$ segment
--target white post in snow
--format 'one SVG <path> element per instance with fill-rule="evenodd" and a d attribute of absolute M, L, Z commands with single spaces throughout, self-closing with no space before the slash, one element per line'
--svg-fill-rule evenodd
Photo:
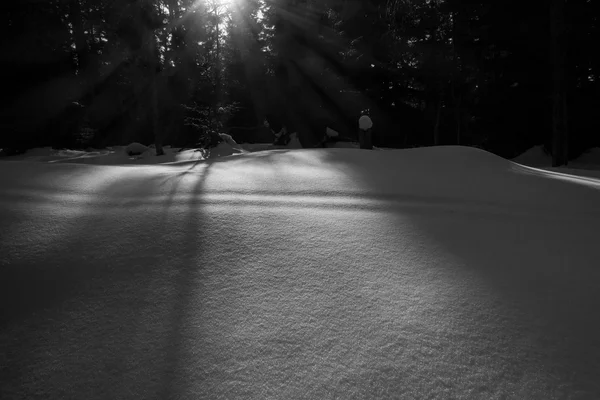
<path fill-rule="evenodd" d="M 361 149 L 373 149 L 372 140 L 372 129 L 373 123 L 371 119 L 368 115 L 362 115 L 359 119 L 359 143 Z"/>

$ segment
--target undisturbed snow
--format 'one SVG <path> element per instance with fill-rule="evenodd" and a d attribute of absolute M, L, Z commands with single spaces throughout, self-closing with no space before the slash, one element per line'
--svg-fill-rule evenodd
<path fill-rule="evenodd" d="M 532 167 L 536 167 L 559 172 L 564 172 L 577 175 L 600 178 L 600 148 L 593 148 L 584 153 L 576 159 L 569 162 L 567 167 L 551 167 L 552 163 L 552 156 L 544 151 L 542 146 L 535 146 L 513 159 L 514 162 Z"/>
<path fill-rule="evenodd" d="M 522 166 L 476 149 L 456 147 L 434 148 L 376 152 L 348 149 L 272 150 L 210 160 L 146 166 L 109 166 L 18 161 L 0 163 L 0 310 L 0 391 L 2 399 L 40 398 L 349 399 L 600 399 L 600 275 L 597 234 L 600 227 L 600 180 Z"/>

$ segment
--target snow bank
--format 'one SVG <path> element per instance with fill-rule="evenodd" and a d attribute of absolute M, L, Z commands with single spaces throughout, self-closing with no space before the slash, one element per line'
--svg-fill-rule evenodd
<path fill-rule="evenodd" d="M 599 182 L 572 175 L 556 173 L 520 165 L 480 149 L 454 146 L 366 152 L 364 156 L 357 157 L 356 151 L 351 149 L 304 149 L 296 153 L 274 154 L 267 158 L 264 165 L 253 158 L 252 153 L 235 162 L 243 163 L 248 162 L 272 169 L 275 164 L 281 175 L 288 170 L 295 171 L 296 160 L 304 160 L 316 176 L 325 175 L 322 171 L 334 165 L 337 169 L 352 171 L 340 181 L 326 181 L 331 193 L 361 192 L 366 184 L 372 196 L 383 195 L 411 199 L 428 199 L 446 203 L 472 205 L 474 211 L 478 204 L 487 207 L 512 209 L 517 205 L 531 211 L 556 207 L 562 208 L 571 201 L 575 191 L 584 190 L 597 186 Z M 286 178 L 292 188 L 300 190 L 316 177 L 312 176 L 307 182 L 294 182 Z M 580 196 L 581 205 L 591 202 L 586 196 Z M 300 176 L 311 176 L 308 171 Z"/>
<path fill-rule="evenodd" d="M 243 154 L 247 152 L 247 151 L 237 145 L 235 146 L 230 145 L 228 142 L 221 142 L 215 147 L 211 148 L 207 151 L 208 155 L 207 159 L 213 159 L 217 158 L 230 156 L 236 154 Z"/>
<path fill-rule="evenodd" d="M 273 149 L 273 144 L 271 143 L 244 143 L 239 146 L 243 149 L 248 152 L 255 152 L 268 150 Z"/>
<path fill-rule="evenodd" d="M 600 168 L 600 148 L 594 148 L 589 150 L 573 161 L 573 163 L 582 166 L 588 166 L 591 168 Z"/>
<path fill-rule="evenodd" d="M 337 142 L 330 144 L 327 145 L 328 148 L 343 148 L 354 149 L 358 149 L 360 148 L 360 144 L 355 142 L 347 142 L 339 141 L 341 142 Z"/>
<path fill-rule="evenodd" d="M 326 129 L 326 135 L 330 137 L 338 137 L 340 133 L 328 127 Z"/>
<path fill-rule="evenodd" d="M 576 175 L 589 176 L 593 177 L 598 176 L 593 171 L 600 169 L 600 148 L 595 148 L 588 151 L 583 154 L 578 158 L 569 162 L 567 167 L 551 167 L 552 163 L 552 155 L 544 153 L 543 146 L 535 146 L 522 154 L 514 158 L 512 161 L 522 165 L 539 168 L 552 171 L 568 173 L 573 173 Z"/>
<path fill-rule="evenodd" d="M 225 142 L 221 142 L 216 146 L 208 150 L 208 158 L 214 159 L 214 158 L 230 156 L 230 155 L 234 154 L 234 150 L 232 146 Z"/>
<path fill-rule="evenodd" d="M 133 142 L 125 147 L 124 150 L 127 155 L 132 156 L 136 155 L 140 155 L 150 150 L 150 148 L 149 147 L 142 144 L 141 143 Z"/>
<path fill-rule="evenodd" d="M 298 137 L 298 134 L 294 132 L 290 134 L 290 140 L 288 144 L 285 147 L 289 149 L 299 149 L 303 148 L 303 147 Z"/>
<path fill-rule="evenodd" d="M 238 147 L 238 143 L 235 141 L 231 135 L 223 133 L 219 133 L 219 135 L 224 142 L 228 144 L 232 147 Z"/>
<path fill-rule="evenodd" d="M 15 155 L 7 157 L 5 159 L 16 161 L 45 161 L 58 158 L 57 155 L 60 151 L 59 150 L 55 150 L 50 147 L 45 147 L 43 148 L 36 148 L 27 150 L 24 154 Z"/>
<path fill-rule="evenodd" d="M 544 153 L 543 146 L 539 145 L 531 148 L 522 154 L 514 158 L 513 161 L 519 164 L 536 167 L 547 167 L 552 165 L 552 159 L 551 155 Z"/>

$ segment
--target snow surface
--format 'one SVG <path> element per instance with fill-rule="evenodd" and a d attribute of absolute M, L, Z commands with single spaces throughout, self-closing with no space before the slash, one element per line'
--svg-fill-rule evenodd
<path fill-rule="evenodd" d="M 205 398 L 214 399 L 593 399 L 600 398 L 600 273 L 597 234 L 600 227 L 600 180 L 526 167 L 476 149 L 455 146 L 376 152 L 347 149 L 268 150 L 205 161 L 194 160 L 172 164 L 111 166 L 23 161 L 0 162 L 0 386 L 3 399 Z"/>
<path fill-rule="evenodd" d="M 194 161 L 201 161 L 210 157 L 210 153 L 192 149 L 180 151 L 180 149 L 167 146 L 163 148 L 165 155 L 161 156 L 156 156 L 156 149 L 150 148 L 141 155 L 128 156 L 126 149 L 127 146 L 116 146 L 101 150 L 95 149 L 88 149 L 87 151 L 73 150 L 55 150 L 51 148 L 38 148 L 27 151 L 24 155 L 5 157 L 2 161 L 32 161 L 54 163 L 71 163 L 101 165 L 142 165 L 165 164 Z M 226 143 L 221 143 L 221 146 L 214 152 L 212 157 L 229 155 L 243 153 L 242 146 L 232 147 Z"/>
<path fill-rule="evenodd" d="M 156 149 L 140 145 L 146 148 L 140 155 L 128 155 L 127 148 L 138 144 L 126 146 L 115 146 L 104 149 L 70 150 L 56 150 L 49 147 L 30 149 L 25 154 L 0 158 L 3 161 L 36 161 L 54 163 L 78 163 L 98 165 L 144 165 L 167 164 L 191 161 L 199 161 L 253 152 L 277 149 L 301 149 L 302 146 L 296 133 L 292 133 L 288 145 L 274 145 L 270 143 L 246 144 L 248 143 L 238 144 L 229 134 L 218 134 L 225 140 L 215 148 L 210 149 L 209 151 L 192 149 L 180 151 L 180 148 L 163 147 L 164 155 L 156 157 Z M 338 148 L 359 148 L 358 143 L 346 143 L 340 142 L 332 146 Z"/>
<path fill-rule="evenodd" d="M 552 167 L 552 159 L 551 155 L 545 153 L 542 146 L 535 146 L 513 159 L 514 162 L 527 166 L 541 168 L 549 171 L 563 173 L 585 177 L 600 178 L 600 148 L 593 148 L 576 159 L 569 162 L 567 167 Z"/>

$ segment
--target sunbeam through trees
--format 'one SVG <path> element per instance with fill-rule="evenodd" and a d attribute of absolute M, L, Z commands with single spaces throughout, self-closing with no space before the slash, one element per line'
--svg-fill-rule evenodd
<path fill-rule="evenodd" d="M 599 37 L 596 2 L 558 0 L 524 8 L 519 1 L 407 0 L 124 0 L 27 0 L 8 2 L 2 10 L 3 65 L 8 83 L 2 93 L 2 148 L 17 152 L 35 146 L 82 148 L 142 142 L 155 145 L 160 156 L 162 145 L 192 146 L 217 132 L 229 133 L 238 142 L 270 142 L 282 128 L 297 133 L 303 147 L 318 145 L 328 127 L 353 140 L 358 140 L 357 120 L 362 110 L 370 108 L 374 122 L 373 137 L 374 145 L 398 148 L 451 144 L 476 146 L 510 158 L 537 144 L 554 156 L 554 165 L 563 165 L 587 149 L 600 145 L 599 124 L 594 111 L 598 109 L 599 63 L 598 52 L 591 51 Z"/>

